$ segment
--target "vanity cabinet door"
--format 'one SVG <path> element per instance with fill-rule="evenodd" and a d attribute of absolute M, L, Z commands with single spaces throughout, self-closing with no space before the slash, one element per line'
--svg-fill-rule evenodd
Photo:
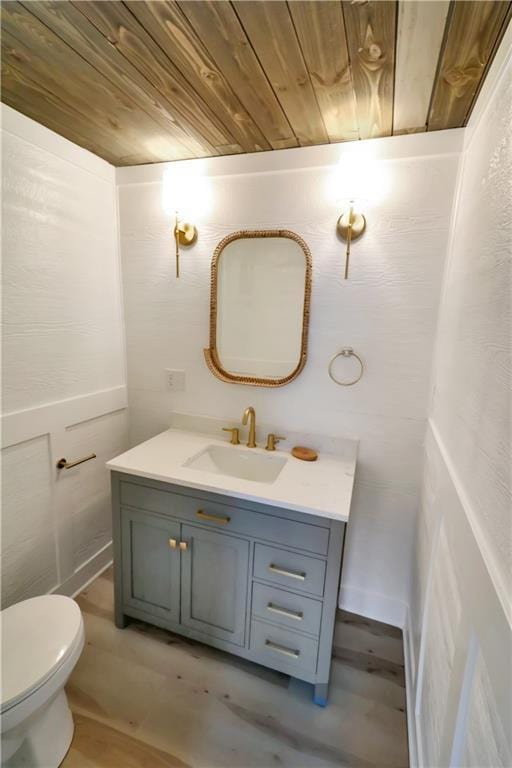
<path fill-rule="evenodd" d="M 131 607 L 148 614 L 172 622 L 179 622 L 180 574 L 180 551 L 177 545 L 180 538 L 180 524 L 156 515 L 123 509 L 122 516 L 123 601 L 126 607 Z"/>
<path fill-rule="evenodd" d="M 240 646 L 244 646 L 245 638 L 249 553 L 249 542 L 230 535 L 183 524 L 181 540 L 186 542 L 187 548 L 181 552 L 182 581 L 181 596 L 181 623 L 185 626 L 205 634 Z"/>

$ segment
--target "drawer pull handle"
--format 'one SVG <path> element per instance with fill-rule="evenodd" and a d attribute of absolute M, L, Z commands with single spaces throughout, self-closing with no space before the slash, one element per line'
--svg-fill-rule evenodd
<path fill-rule="evenodd" d="M 173 538 L 169 538 L 169 547 L 172 549 L 176 549 L 177 547 L 177 540 Z"/>
<path fill-rule="evenodd" d="M 182 551 L 187 551 L 188 549 L 188 542 L 184 541 L 180 541 L 179 545 L 179 549 Z"/>
<path fill-rule="evenodd" d="M 223 525 L 230 523 L 231 518 L 228 516 L 224 516 L 226 517 L 214 515 L 207 513 L 202 510 L 199 510 L 196 512 L 196 516 L 202 519 L 217 523 Z"/>
<path fill-rule="evenodd" d="M 299 620 L 303 620 L 303 612 L 297 611 L 292 610 L 280 607 L 269 602 L 267 606 L 268 611 L 294 619 Z"/>
<path fill-rule="evenodd" d="M 268 567 L 269 570 L 276 574 L 303 581 L 305 580 L 306 574 L 305 572 L 301 572 L 291 571 L 284 569 L 276 565 L 271 563 Z"/>
<path fill-rule="evenodd" d="M 300 651 L 287 648 L 287 647 L 274 643 L 267 639 L 264 644 L 269 648 L 284 655 L 289 656 L 293 658 L 298 659 L 300 655 Z"/>

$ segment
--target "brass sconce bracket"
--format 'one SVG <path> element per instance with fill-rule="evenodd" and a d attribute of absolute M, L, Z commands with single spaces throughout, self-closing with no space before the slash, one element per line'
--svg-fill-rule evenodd
<path fill-rule="evenodd" d="M 341 238 L 347 242 L 344 279 L 348 279 L 349 262 L 350 256 L 351 242 L 359 238 L 364 233 L 366 226 L 366 220 L 363 214 L 358 213 L 354 213 L 352 206 L 347 214 L 345 213 L 340 216 L 337 223 L 337 231 Z"/>
<path fill-rule="evenodd" d="M 195 243 L 198 235 L 197 228 L 192 224 L 180 221 L 177 214 L 174 230 L 173 232 L 175 241 L 176 269 L 176 277 L 179 278 L 180 274 L 180 263 L 179 261 L 180 255 L 179 246 L 189 246 Z"/>

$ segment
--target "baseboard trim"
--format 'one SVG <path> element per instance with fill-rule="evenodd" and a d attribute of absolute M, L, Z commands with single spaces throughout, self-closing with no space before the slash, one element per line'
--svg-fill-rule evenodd
<path fill-rule="evenodd" d="M 406 606 L 405 624 L 403 631 L 403 641 L 406 695 L 406 704 L 407 724 L 409 755 L 409 764 L 410 768 L 421 768 L 418 759 L 418 744 L 417 723 L 415 713 L 415 682 L 416 668 L 410 611 Z"/>
<path fill-rule="evenodd" d="M 406 603 L 379 593 L 372 592 L 352 586 L 346 586 L 342 585 L 339 597 L 339 607 L 346 611 L 360 615 L 404 630 L 406 618 L 407 608 Z"/>
<path fill-rule="evenodd" d="M 112 542 L 110 542 L 85 563 L 68 579 L 52 590 L 52 594 L 60 594 L 74 598 L 78 594 L 84 589 L 111 565 L 113 560 Z"/>

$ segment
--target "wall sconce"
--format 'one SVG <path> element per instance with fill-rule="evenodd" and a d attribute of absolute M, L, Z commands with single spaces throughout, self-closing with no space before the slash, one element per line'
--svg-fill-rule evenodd
<path fill-rule="evenodd" d="M 163 206 L 166 213 L 174 216 L 174 226 L 172 231 L 175 245 L 176 278 L 180 278 L 180 247 L 192 246 L 197 240 L 198 236 L 197 226 L 189 222 L 209 209 L 210 193 L 208 184 L 204 174 L 204 163 L 199 160 L 191 161 L 180 161 L 169 165 L 164 172 L 163 181 Z"/>
<path fill-rule="evenodd" d="M 333 168 L 327 179 L 326 193 L 331 203 L 333 202 L 343 212 L 337 221 L 337 233 L 346 243 L 344 279 L 348 279 L 352 242 L 362 236 L 366 229 L 366 219 L 361 210 L 372 210 L 386 195 L 389 185 L 388 172 L 384 163 L 378 161 L 374 140 L 354 142 L 343 146 L 338 164 Z"/>
<path fill-rule="evenodd" d="M 366 220 L 363 214 L 354 211 L 354 201 L 350 201 L 348 213 L 343 213 L 339 218 L 337 222 L 337 231 L 341 238 L 346 241 L 347 245 L 346 247 L 345 264 L 344 279 L 348 279 L 351 242 L 359 238 L 364 233 L 366 226 Z"/>
<path fill-rule="evenodd" d="M 180 246 L 188 246 L 192 245 L 196 242 L 198 235 L 197 228 L 192 224 L 180 220 L 179 217 L 178 210 L 175 213 L 175 224 L 174 228 L 175 250 L 176 278 L 180 278 Z"/>

